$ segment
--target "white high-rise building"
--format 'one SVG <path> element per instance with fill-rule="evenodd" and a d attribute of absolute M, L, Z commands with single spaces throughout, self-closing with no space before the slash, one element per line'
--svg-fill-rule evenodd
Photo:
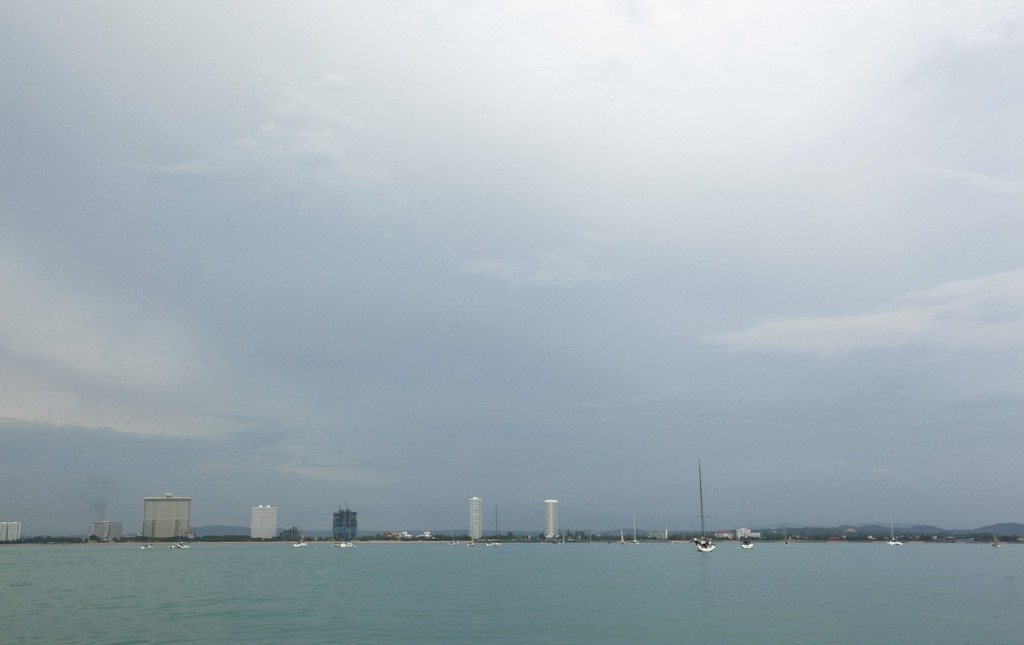
<path fill-rule="evenodd" d="M 469 519 L 468 521 L 470 538 L 474 540 L 482 538 L 483 532 L 482 499 L 478 497 L 472 497 L 469 501 Z"/>
<path fill-rule="evenodd" d="M 266 505 L 251 507 L 250 537 L 254 539 L 271 539 L 276 536 L 277 518 L 277 507 Z"/>
<path fill-rule="evenodd" d="M 21 522 L 9 521 L 7 522 L 0 522 L 0 542 L 11 542 L 20 540 L 21 534 Z"/>
<path fill-rule="evenodd" d="M 88 536 L 94 536 L 102 540 L 117 540 L 121 538 L 123 534 L 123 526 L 121 522 L 104 521 L 90 522 L 89 527 Z"/>
<path fill-rule="evenodd" d="M 549 499 L 545 501 L 545 525 L 544 534 L 546 539 L 553 539 L 559 535 L 558 526 L 558 500 L 554 499 Z"/>
<path fill-rule="evenodd" d="M 144 498 L 144 515 L 142 536 L 148 538 L 179 538 L 191 536 L 190 525 L 190 497 L 176 497 L 171 493 L 167 493 L 162 497 L 150 497 Z"/>

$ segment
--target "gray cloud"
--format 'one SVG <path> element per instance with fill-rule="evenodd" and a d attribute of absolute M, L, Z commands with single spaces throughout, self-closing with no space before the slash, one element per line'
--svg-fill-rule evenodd
<path fill-rule="evenodd" d="M 710 336 L 709 341 L 735 349 L 778 351 L 813 354 L 825 357 L 841 357 L 855 351 L 893 348 L 914 345 L 943 350 L 1006 352 L 1018 354 L 1024 351 L 1024 270 L 1019 269 L 988 276 L 958 281 L 902 296 L 889 305 L 870 312 L 814 317 L 771 318 L 743 331 Z"/>
<path fill-rule="evenodd" d="M 694 525 L 692 466 L 701 456 L 716 521 L 735 522 L 743 489 L 750 521 L 877 521 L 886 517 L 965 526 L 1012 518 L 1020 495 L 1002 489 L 975 500 L 961 484 L 979 471 L 998 472 L 1019 449 L 1021 349 L 1020 87 L 1011 71 L 1022 53 L 1021 8 L 1012 2 L 868 3 L 597 4 L 583 12 L 569 4 L 321 3 L 302 11 L 269 3 L 219 3 L 217 10 L 132 4 L 62 5 L 17 1 L 0 27 L 0 124 L 0 455 L 4 518 L 25 520 L 25 533 L 79 531 L 104 502 L 109 519 L 137 523 L 142 496 L 170 490 L 194 496 L 197 522 L 245 523 L 251 503 L 276 503 L 287 524 L 324 525 L 332 507 L 348 499 L 370 528 L 448 528 L 465 523 L 465 499 L 475 494 L 501 504 L 510 526 L 540 527 L 543 498 L 560 498 L 566 527 L 623 523 L 634 511 L 653 527 Z M 96 472 L 108 473 L 113 489 L 82 498 Z"/>

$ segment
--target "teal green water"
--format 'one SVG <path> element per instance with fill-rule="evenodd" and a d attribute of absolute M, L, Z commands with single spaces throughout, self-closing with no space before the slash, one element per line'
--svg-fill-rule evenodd
<path fill-rule="evenodd" d="M 698 554 L 690 544 L 505 545 L 497 548 L 418 544 L 362 544 L 351 550 L 319 545 L 196 544 L 188 551 L 123 545 L 5 546 L 0 549 L 0 643 L 56 643 L 407 643 L 411 642 L 556 643 L 680 642 L 691 643 L 1024 643 L 1024 546 L 917 544 L 893 547 L 882 544 L 760 544 L 748 551 L 724 543 L 712 554 Z"/>

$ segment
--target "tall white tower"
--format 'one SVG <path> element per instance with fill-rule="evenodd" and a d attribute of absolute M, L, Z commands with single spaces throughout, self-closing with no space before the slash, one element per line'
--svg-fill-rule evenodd
<path fill-rule="evenodd" d="M 250 537 L 256 539 L 271 539 L 276 536 L 277 520 L 277 507 L 266 505 L 251 507 Z"/>
<path fill-rule="evenodd" d="M 473 497 L 469 499 L 469 517 L 468 521 L 469 533 L 470 538 L 475 540 L 481 538 L 483 533 L 482 499 L 477 497 Z"/>
<path fill-rule="evenodd" d="M 553 539 L 559 534 L 558 529 L 558 500 L 554 499 L 549 499 L 545 501 L 545 525 L 544 534 L 546 539 Z"/>
<path fill-rule="evenodd" d="M 16 521 L 7 521 L 3 522 L 0 522 L 0 541 L 16 541 L 20 540 L 21 534 L 21 523 Z"/>

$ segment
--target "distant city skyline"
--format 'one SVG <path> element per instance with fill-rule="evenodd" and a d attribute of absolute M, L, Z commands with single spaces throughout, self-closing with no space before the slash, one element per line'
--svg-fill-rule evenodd
<path fill-rule="evenodd" d="M 251 537 L 276 537 L 277 507 L 260 505 L 251 507 Z M 346 504 L 333 513 L 330 531 L 333 539 L 347 540 L 354 539 L 358 535 L 357 513 Z M 484 523 L 484 499 L 475 496 L 468 499 L 468 518 L 466 533 L 471 539 L 479 539 L 486 534 Z M 559 512 L 559 499 L 544 499 L 543 527 L 539 530 L 541 536 L 547 539 L 560 535 Z M 452 527 L 437 523 L 425 526 L 406 525 L 374 528 L 367 530 L 395 533 L 409 533 L 410 529 L 416 532 L 451 532 Z M 737 537 L 760 536 L 746 525 L 738 523 L 708 528 L 721 535 L 729 534 Z M 692 532 L 698 530 L 698 526 L 644 526 L 638 528 L 647 534 L 665 535 L 669 532 Z M 570 527 L 572 531 L 604 531 L 625 529 L 625 526 L 612 526 L 615 521 L 610 519 L 597 526 Z M 768 530 L 783 526 L 795 527 L 832 526 L 828 524 L 814 524 L 774 522 L 759 527 Z M 147 504 L 161 499 L 165 502 L 187 500 L 191 508 L 191 498 L 175 498 L 172 493 L 167 493 L 161 498 L 145 498 Z M 884 522 L 839 522 L 834 525 L 864 526 L 876 524 L 882 526 Z M 502 530 L 528 534 L 539 531 L 527 526 Z M 895 523 L 899 527 L 926 526 L 938 526 L 927 522 Z M 321 532 L 328 530 L 315 524 L 303 530 Z M 90 530 L 95 526 L 109 524 L 121 526 L 118 522 L 90 523 Z M 953 530 L 969 530 L 973 527 L 938 527 Z M 179 519 L 182 513 L 180 505 L 175 512 Z M 1013 523 L 1006 519 L 990 524 Z M 255 535 L 257 524 L 261 527 L 259 536 Z"/>
<path fill-rule="evenodd" d="M 18 535 L 11 540 L 48 535 L 55 537 L 87 537 L 92 534 L 102 539 L 117 539 L 131 535 L 117 532 L 123 523 L 111 521 L 91 522 L 85 532 L 76 531 L 39 533 L 31 531 L 23 534 L 20 522 L 1 522 L 0 535 Z M 360 535 L 380 533 L 418 535 L 432 532 L 438 537 L 467 530 L 436 522 L 425 525 L 409 523 L 358 529 Z M 852 522 L 841 521 L 834 523 L 791 523 L 777 522 L 754 526 L 759 529 L 773 531 L 786 527 L 796 529 L 806 528 L 810 529 L 846 526 L 884 528 L 888 526 L 887 521 Z M 1001 520 L 973 526 L 947 526 L 926 522 L 895 522 L 895 528 L 902 530 L 926 527 L 953 532 L 969 532 L 990 526 L 1024 524 L 1013 520 Z M 669 533 L 697 533 L 700 526 L 648 526 L 641 523 L 638 527 L 639 534 L 666 539 Z M 569 527 L 562 531 L 606 534 L 616 533 L 632 527 L 617 524 L 613 517 L 593 525 Z M 331 527 L 314 524 L 307 527 L 294 526 L 290 529 L 277 530 L 273 537 L 279 538 L 282 534 L 311 535 L 319 534 L 323 537 L 335 537 Z M 741 525 L 708 527 L 716 536 L 729 535 L 739 538 L 745 535 L 756 536 L 761 535 Z M 510 528 L 501 528 L 502 532 L 512 532 L 518 535 L 534 535 L 547 539 L 551 536 L 546 527 L 515 526 Z M 232 527 L 231 523 L 221 521 L 197 525 L 199 529 L 214 527 Z M 251 533 L 251 525 L 234 525 L 237 534 Z"/>
<path fill-rule="evenodd" d="M 191 534 L 191 519 L 192 497 L 178 497 L 169 492 L 161 497 L 148 497 L 143 500 L 146 511 L 139 534 L 148 537 L 175 537 Z M 801 527 L 886 524 L 879 518 L 858 521 L 840 520 L 830 523 L 789 522 L 768 520 L 762 524 L 743 523 L 740 515 L 733 522 L 720 524 L 708 521 L 708 529 L 717 532 L 739 532 L 744 535 L 753 526 L 769 530 L 780 526 Z M 345 506 L 334 512 L 330 523 L 313 521 L 303 525 L 292 524 L 310 532 L 329 532 L 337 539 L 353 539 L 357 533 L 356 512 Z M 501 530 L 521 533 L 538 533 L 547 539 L 560 534 L 559 499 L 544 499 L 544 517 L 537 527 L 531 529 L 529 520 Z M 278 506 L 260 505 L 250 507 L 250 536 L 265 539 L 278 536 L 277 523 Z M 425 524 L 406 522 L 369 528 L 365 530 L 387 532 L 411 531 L 418 533 L 425 531 L 447 533 L 452 531 L 452 524 L 438 520 Z M 484 519 L 483 498 L 473 496 L 469 501 L 466 534 L 475 540 L 487 534 Z M 896 527 L 935 526 L 953 531 L 970 530 L 974 527 L 1016 522 L 1005 518 L 971 526 L 953 526 L 927 521 L 895 521 Z M 84 535 L 115 539 L 120 535 L 115 527 L 124 526 L 120 521 L 90 522 Z M 657 525 L 653 524 L 640 527 L 643 532 L 690 532 L 698 530 L 699 522 L 694 515 L 689 523 Z M 625 525 L 617 526 L 614 518 L 609 517 L 567 528 L 572 531 L 604 531 L 631 528 Z M 231 525 L 230 520 L 205 521 L 199 525 Z M 82 535 L 77 531 L 72 530 L 65 533 L 48 531 L 44 534 L 67 536 Z M 42 534 L 30 532 L 29 537 Z"/>

